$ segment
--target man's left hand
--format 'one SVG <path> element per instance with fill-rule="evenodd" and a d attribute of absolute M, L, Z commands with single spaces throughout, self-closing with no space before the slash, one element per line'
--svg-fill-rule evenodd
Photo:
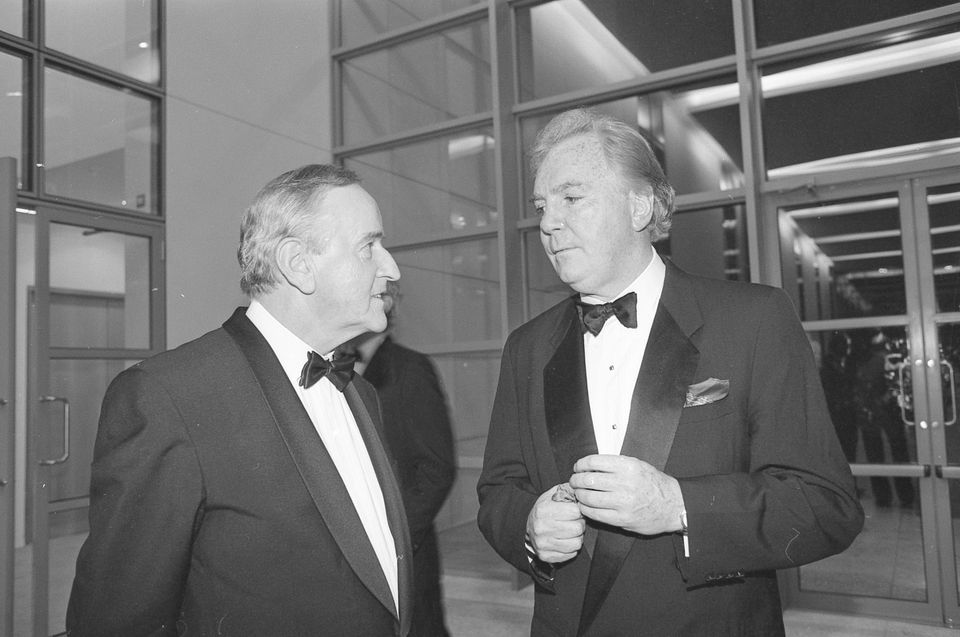
<path fill-rule="evenodd" d="M 645 535 L 652 535 L 681 530 L 680 515 L 684 508 L 683 499 L 679 484 L 676 479 L 658 470 L 648 463 L 629 456 L 599 455 L 584 456 L 576 462 L 569 483 L 574 488 L 581 512 L 585 517 L 632 532 Z"/>

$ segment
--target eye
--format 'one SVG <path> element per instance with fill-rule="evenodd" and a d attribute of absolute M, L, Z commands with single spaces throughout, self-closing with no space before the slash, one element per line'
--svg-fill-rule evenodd
<path fill-rule="evenodd" d="M 534 206 L 534 211 L 537 216 L 542 216 L 545 212 L 545 208 L 544 204 L 540 203 L 535 203 Z"/>
<path fill-rule="evenodd" d="M 582 196 L 570 195 L 566 195 L 563 199 L 565 204 L 569 205 L 573 205 L 582 199 Z"/>

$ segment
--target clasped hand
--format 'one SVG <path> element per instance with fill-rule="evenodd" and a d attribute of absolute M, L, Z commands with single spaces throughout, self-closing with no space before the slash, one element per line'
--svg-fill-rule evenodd
<path fill-rule="evenodd" d="M 642 535 L 652 535 L 680 530 L 680 512 L 684 509 L 682 494 L 677 480 L 643 461 L 627 456 L 597 454 L 583 457 L 576 462 L 569 483 L 576 495 L 577 502 L 558 502 L 551 499 L 559 485 L 553 487 L 540 496 L 528 516 L 527 525 L 527 540 L 540 560 L 550 563 L 562 562 L 573 558 L 582 545 L 586 518 Z"/>

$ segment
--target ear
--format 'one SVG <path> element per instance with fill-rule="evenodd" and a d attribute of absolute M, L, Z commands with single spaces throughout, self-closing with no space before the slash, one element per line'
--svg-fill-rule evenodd
<path fill-rule="evenodd" d="M 289 237 L 284 239 L 278 244 L 275 253 L 277 267 L 287 283 L 298 290 L 303 294 L 308 295 L 314 293 L 316 286 L 316 280 L 310 259 L 311 253 L 308 247 L 301 239 L 294 237 Z"/>
<path fill-rule="evenodd" d="M 639 232 L 646 230 L 652 222 L 654 209 L 654 199 L 652 193 L 638 193 L 634 191 L 630 191 L 628 195 L 630 207 L 632 227 L 634 231 Z"/>

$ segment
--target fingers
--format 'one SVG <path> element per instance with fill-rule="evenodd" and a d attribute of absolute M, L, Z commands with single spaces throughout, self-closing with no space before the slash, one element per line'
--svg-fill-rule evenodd
<path fill-rule="evenodd" d="M 553 500 L 558 488 L 553 488 L 542 494 L 531 510 L 527 522 L 527 540 L 537 557 L 544 562 L 555 563 L 572 559 L 581 548 L 585 523 L 576 502 Z"/>

